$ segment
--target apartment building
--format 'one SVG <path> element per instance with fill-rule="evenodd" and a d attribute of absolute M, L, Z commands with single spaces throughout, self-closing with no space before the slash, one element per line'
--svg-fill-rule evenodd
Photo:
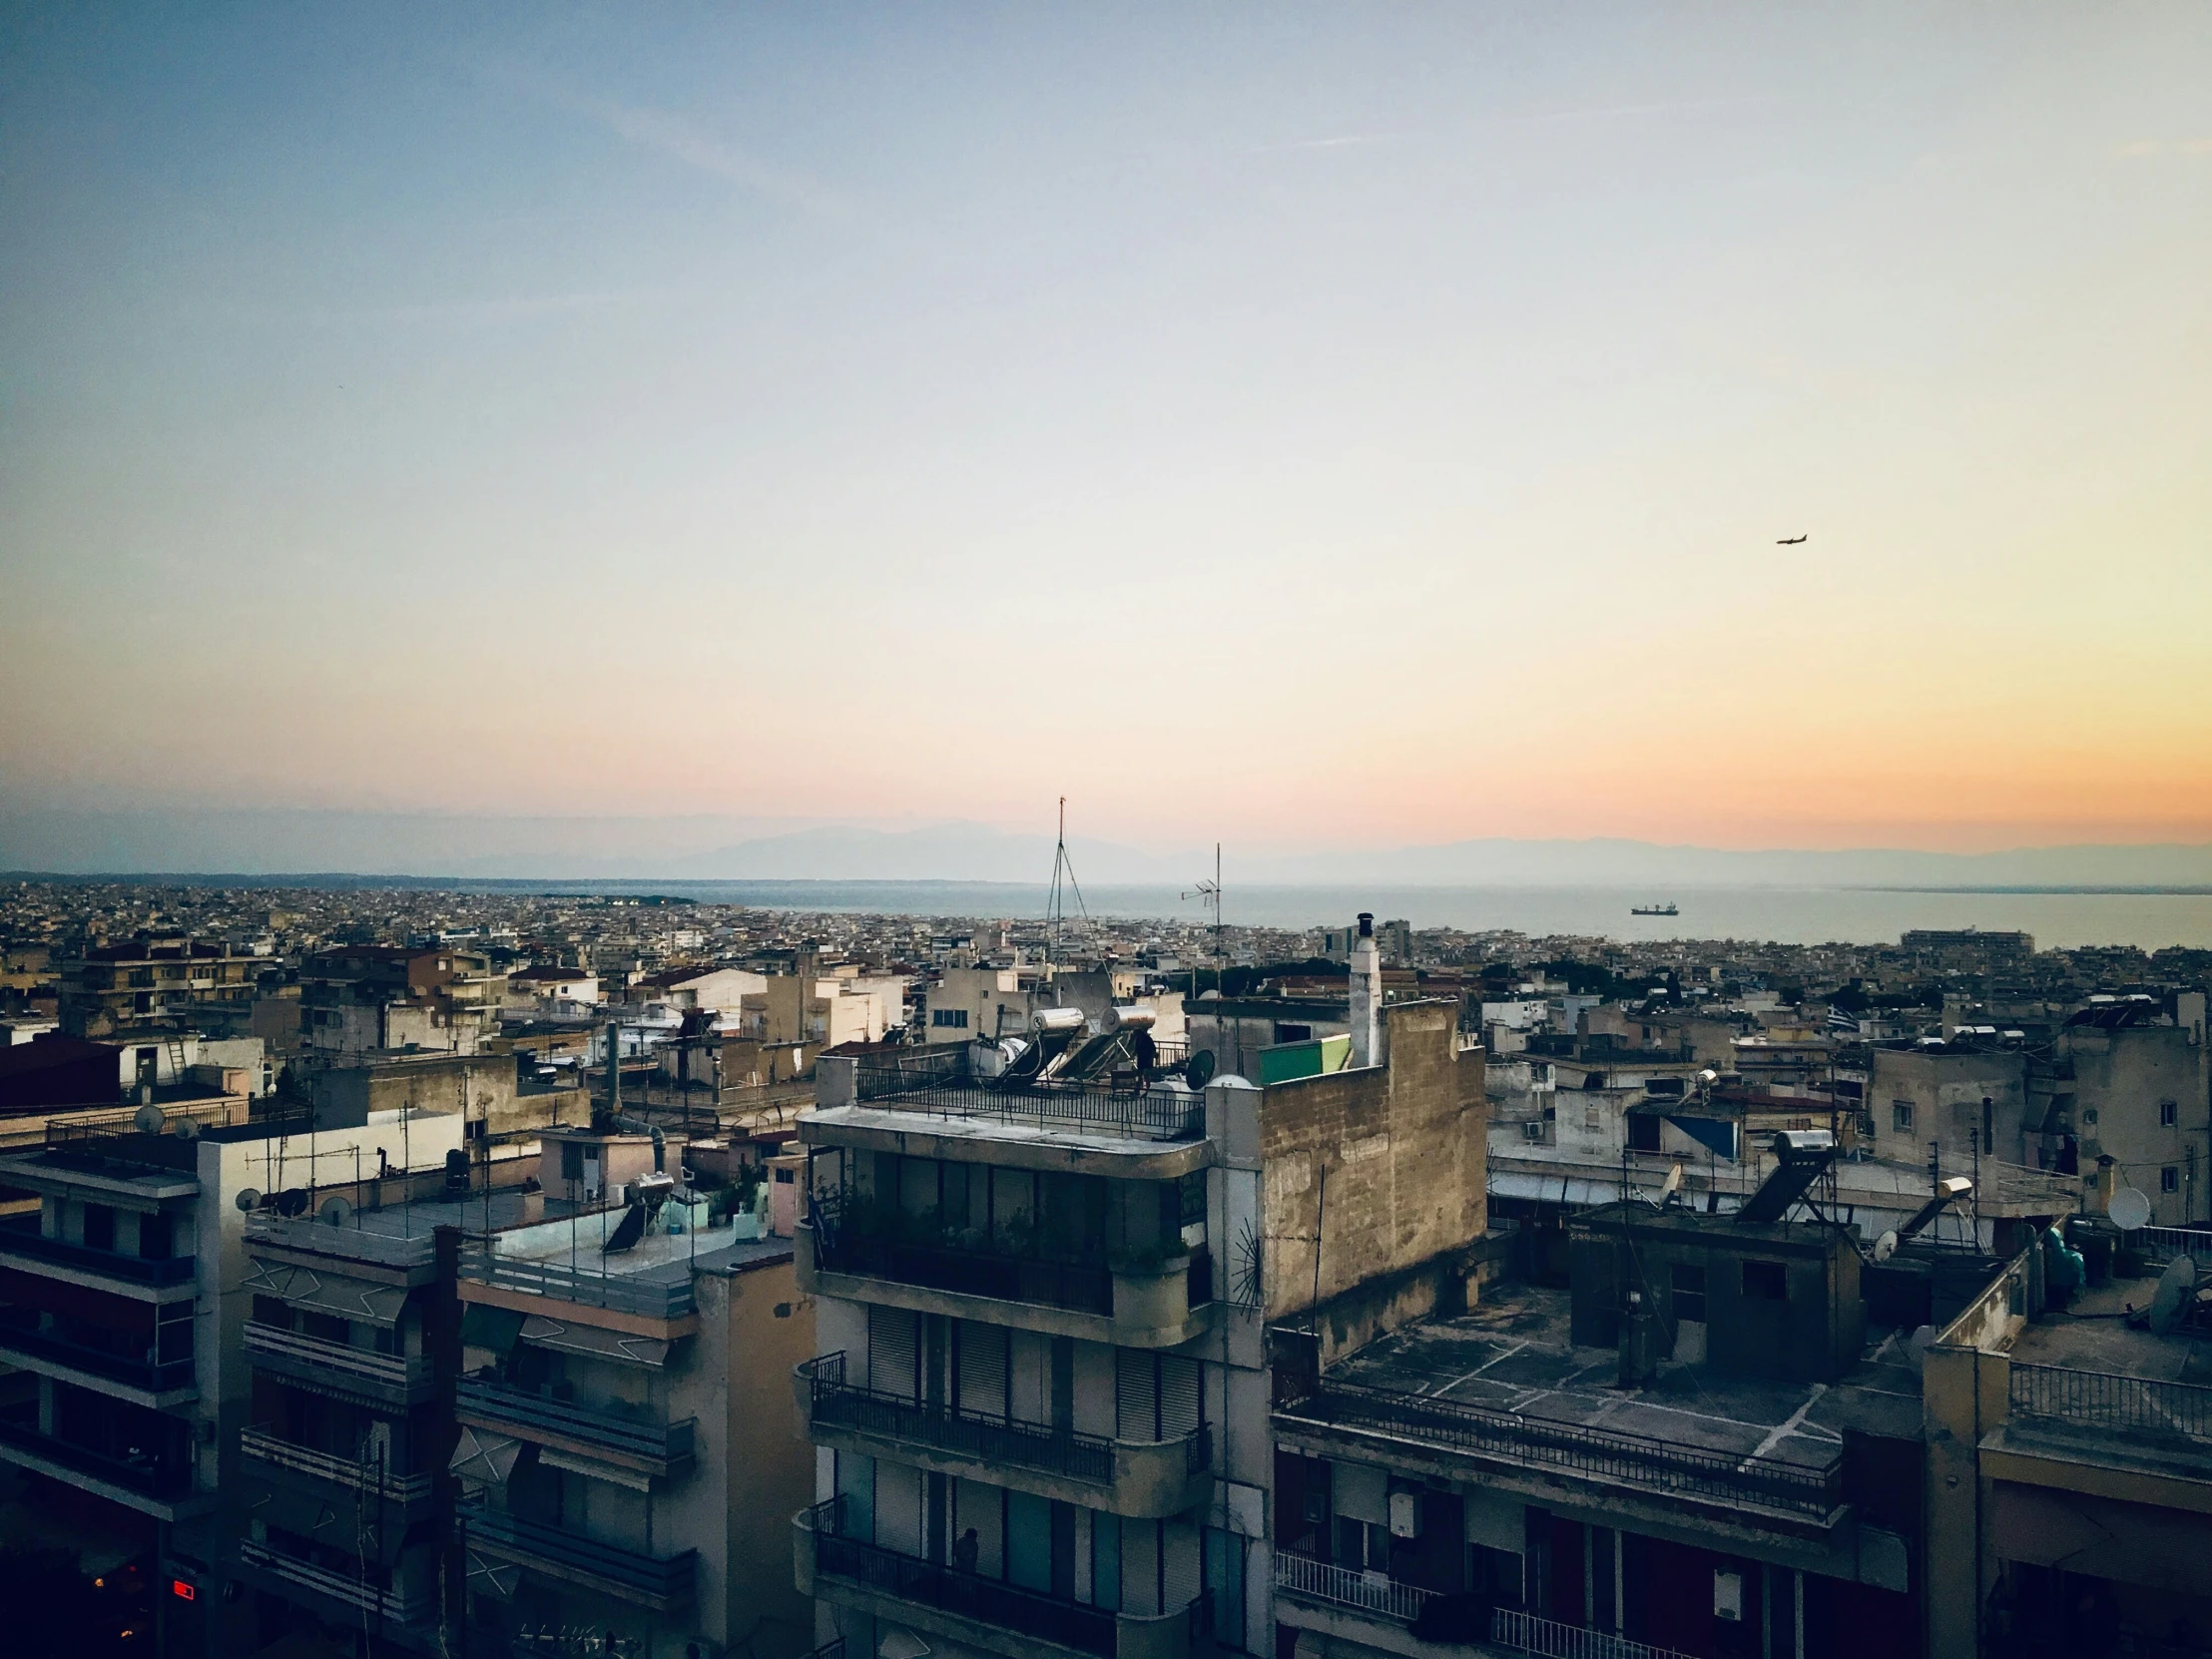
<path fill-rule="evenodd" d="M 2079 1653 L 2192 1659 L 2212 1651 L 2212 1592 L 2202 1566 L 2212 1542 L 2212 1395 L 2201 1361 L 2209 1327 L 2202 1296 L 2212 1258 L 2212 1233 L 2149 1227 L 2128 1235 L 2117 1252 L 2088 1246 L 2081 1288 L 2049 1234 L 2034 1237 L 1987 1290 L 1940 1330 L 1926 1358 L 1933 1651 L 2039 1659 Z M 2064 1229 L 2072 1243 L 2123 1237 L 2100 1211 L 2101 1197 Z"/>
<path fill-rule="evenodd" d="M 1638 1200 L 1589 1210 L 1572 1224 L 1570 1289 L 1494 1285 L 1467 1314 L 1412 1324 L 1331 1366 L 1282 1333 L 1274 1408 L 1276 1616 L 1300 1659 L 1442 1659 L 1454 1651 L 1572 1655 L 1576 1659 L 1807 1659 L 1807 1655 L 1966 1653 L 1925 1641 L 1931 1546 L 1925 1512 L 1921 1384 L 1903 1335 L 1974 1297 L 1999 1265 L 1973 1252 L 1913 1244 L 1875 1265 L 1845 1227 L 1783 1216 L 1817 1171 L 1802 1163 L 1781 1171 L 1738 1217 L 1715 1217 Z"/>
<path fill-rule="evenodd" d="M 505 995 L 505 978 L 486 953 L 447 946 L 415 947 L 354 945 L 338 947 L 312 955 L 300 968 L 300 1040 L 302 1053 L 312 1064 L 409 1047 L 469 1054 L 497 1030 L 499 1009 Z"/>
<path fill-rule="evenodd" d="M 815 1504 L 797 1518 L 797 1581 L 816 1598 L 819 1639 L 869 1653 L 1180 1659 L 1197 1650 L 1273 1652 L 1267 1326 L 1299 1310 L 1315 1313 L 1317 1343 L 1331 1351 L 1467 1296 L 1483 1225 L 1481 1052 L 1460 1049 L 1452 1003 L 1380 1005 L 1371 939 L 1351 1065 L 1263 1085 L 1228 1076 L 1199 1089 L 1171 1075 L 1144 1091 L 1112 1085 L 1125 1032 L 1045 1013 L 1009 1072 L 987 1076 L 969 1050 L 927 1051 L 911 1063 L 823 1059 L 818 1110 L 801 1119 L 811 1219 L 799 1227 L 799 1286 L 815 1298 L 821 1351 L 796 1378 L 817 1454 Z"/>
<path fill-rule="evenodd" d="M 62 1031 L 73 1037 L 119 1039 L 139 1033 L 208 1028 L 234 1033 L 250 1032 L 258 982 L 269 961 L 219 941 L 180 936 L 141 935 L 127 941 L 90 945 L 79 955 L 61 963 L 59 1013 Z"/>
<path fill-rule="evenodd" d="M 453 1436 L 451 1402 L 457 1350 L 451 1274 L 461 1206 L 408 1206 L 356 1218 L 342 1202 L 323 1217 L 261 1209 L 247 1216 L 244 1250 L 251 1269 L 240 1290 L 253 1298 L 243 1343 L 252 1388 L 229 1497 L 235 1552 L 226 1565 L 252 1595 L 247 1615 L 256 1649 L 294 1630 L 359 1630 L 375 1651 L 432 1651 L 443 1627 L 444 1461 Z"/>
<path fill-rule="evenodd" d="M 302 1121 L 254 1121 L 222 1101 L 210 1106 L 147 1110 L 134 1123 L 55 1123 L 43 1145 L 0 1155 L 0 1186 L 37 1197 L 37 1207 L 0 1223 L 0 1458 L 80 1505 L 79 1525 L 107 1537 L 122 1554 L 151 1556 L 168 1591 L 159 1598 L 158 1652 L 181 1655 L 235 1652 L 234 1603 L 227 1601 L 230 1523 L 223 1510 L 235 1447 L 254 1410 L 253 1370 L 247 1363 L 253 1270 L 246 1251 L 247 1212 L 267 1194 L 311 1185 L 314 1164 L 395 1163 L 434 1132 L 426 1126 L 369 1125 L 309 1140 Z"/>
<path fill-rule="evenodd" d="M 463 1562 L 466 1638 L 493 1651 L 560 1651 L 588 1637 L 590 1651 L 653 1659 L 746 1652 L 760 1659 L 784 1659 L 812 1647 L 812 1613 L 790 1579 L 789 1515 L 811 1492 L 812 1460 L 794 1425 L 788 1376 L 815 1349 L 812 1310 L 794 1286 L 792 1243 L 713 1225 L 706 1201 L 680 1182 L 682 1140 L 581 1129 L 546 1134 L 539 1184 L 543 1195 L 575 1195 L 573 1204 L 534 1195 L 462 1245 L 458 1266 L 461 1373 L 454 1397 L 457 1548 Z"/>

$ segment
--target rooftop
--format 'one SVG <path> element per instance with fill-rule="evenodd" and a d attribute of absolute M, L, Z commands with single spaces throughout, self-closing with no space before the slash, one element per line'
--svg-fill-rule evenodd
<path fill-rule="evenodd" d="M 2125 1313 L 2147 1311 L 2158 1282 L 2154 1277 L 2136 1280 L 2118 1280 L 2084 1290 L 2066 1312 L 2047 1312 L 2020 1331 L 2009 1356 L 2016 1364 L 2054 1367 L 2131 1378 L 2212 1385 L 2212 1336 L 2177 1333 L 2161 1336 L 2129 1326 Z"/>
<path fill-rule="evenodd" d="M 1407 1326 L 1330 1370 L 1326 1380 L 1469 1405 L 1533 1420 L 1602 1429 L 1735 1456 L 1823 1469 L 1836 1463 L 1846 1429 L 1899 1438 L 1918 1437 L 1922 1420 L 1922 1384 L 1896 1330 L 1870 1331 L 1862 1363 L 1838 1385 L 1796 1384 L 1721 1375 L 1699 1366 L 1665 1362 L 1648 1388 L 1617 1387 L 1619 1357 L 1613 1349 L 1577 1348 L 1570 1341 L 1570 1298 L 1564 1290 L 1509 1284 L 1487 1288 L 1481 1305 L 1466 1315 Z"/>

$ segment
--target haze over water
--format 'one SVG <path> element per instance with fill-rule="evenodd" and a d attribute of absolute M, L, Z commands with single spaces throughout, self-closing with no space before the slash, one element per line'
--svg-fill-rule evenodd
<path fill-rule="evenodd" d="M 1297 928 L 1346 924 L 1362 909 L 1410 920 L 1416 928 L 1447 926 L 1469 931 L 1508 929 L 1534 935 L 1598 935 L 1622 939 L 1723 938 L 1805 944 L 1894 942 L 1909 928 L 1971 928 L 2029 931 L 2039 948 L 2109 945 L 2212 948 L 2212 893 L 1942 892 L 1856 888 L 1716 887 L 1649 893 L 1620 887 L 1283 886 L 1230 887 L 1223 919 L 1231 925 Z M 708 901 L 788 908 L 1013 918 L 1040 916 L 1048 896 L 1042 884 L 965 882 L 831 881 L 627 882 L 548 883 L 562 890 L 678 893 Z M 1166 886 L 1104 885 L 1083 889 L 1089 909 L 1100 915 L 1209 919 L 1197 902 Z M 1632 916 L 1631 906 L 1673 899 L 1678 916 Z"/>

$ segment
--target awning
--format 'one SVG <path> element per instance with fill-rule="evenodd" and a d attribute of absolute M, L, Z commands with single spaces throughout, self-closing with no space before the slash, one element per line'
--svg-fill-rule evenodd
<path fill-rule="evenodd" d="M 1666 1121 L 1718 1156 L 1734 1161 L 1738 1154 L 1740 1125 L 1735 1120 L 1669 1115 Z"/>
<path fill-rule="evenodd" d="M 654 1477 L 651 1473 L 606 1462 L 564 1448 L 540 1445 L 538 1459 L 539 1463 L 643 1492 L 651 1491 Z"/>
<path fill-rule="evenodd" d="M 504 1484 L 510 1477 L 523 1443 L 517 1438 L 463 1424 L 449 1464 L 450 1471 L 457 1477 L 484 1484 Z"/>
<path fill-rule="evenodd" d="M 510 1352 L 522 1330 L 526 1316 L 518 1312 L 485 1304 L 469 1303 L 464 1308 L 460 1335 L 462 1346 L 485 1349 L 501 1356 Z"/>
<path fill-rule="evenodd" d="M 1601 1182 L 1578 1176 L 1539 1175 L 1493 1171 L 1488 1178 L 1488 1191 L 1495 1197 L 1577 1206 L 1598 1205 L 1617 1201 L 1620 1195 L 1619 1181 Z"/>
<path fill-rule="evenodd" d="M 665 1367 L 671 1343 L 667 1340 L 630 1335 L 597 1327 L 561 1322 L 533 1313 L 520 1326 L 520 1341 L 534 1347 L 584 1355 L 655 1369 Z"/>
<path fill-rule="evenodd" d="M 395 1325 L 407 1297 L 406 1287 L 352 1279 L 311 1269 L 257 1259 L 252 1273 L 242 1282 L 241 1288 L 252 1293 L 276 1297 L 296 1308 L 384 1326 Z"/>

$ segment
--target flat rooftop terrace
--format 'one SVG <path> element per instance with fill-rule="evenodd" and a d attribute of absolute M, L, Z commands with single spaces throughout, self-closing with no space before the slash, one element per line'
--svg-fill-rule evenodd
<path fill-rule="evenodd" d="M 2066 1312 L 2048 1312 L 2019 1332 L 2008 1355 L 2014 1363 L 2200 1385 L 2212 1384 L 2212 1334 L 2178 1332 L 2163 1336 L 2129 1326 L 2126 1313 L 2147 1311 L 2158 1282 L 2155 1278 L 2120 1280 L 2083 1291 Z"/>
<path fill-rule="evenodd" d="M 1612 1349 L 1576 1348 L 1569 1338 L 1569 1298 L 1565 1291 L 1509 1284 L 1487 1290 L 1482 1305 L 1464 1316 L 1421 1322 L 1380 1341 L 1328 1371 L 1325 1383 L 1347 1383 L 1425 1401 L 1450 1401 L 1523 1421 L 1605 1431 L 1733 1458 L 1822 1470 L 1837 1464 L 1845 1429 L 1917 1440 L 1923 1413 L 1921 1381 L 1897 1331 L 1872 1332 L 1863 1359 L 1849 1376 L 1835 1384 L 1772 1382 L 1715 1373 L 1702 1366 L 1665 1363 L 1646 1388 L 1618 1387 L 1618 1355 Z"/>

